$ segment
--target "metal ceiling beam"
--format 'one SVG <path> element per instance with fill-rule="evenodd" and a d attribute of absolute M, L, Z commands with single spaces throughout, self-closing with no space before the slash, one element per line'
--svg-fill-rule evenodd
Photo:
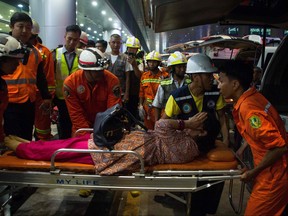
<path fill-rule="evenodd" d="M 120 0 L 122 1 L 116 0 L 106 0 L 107 3 L 111 8 L 114 12 L 124 24 L 131 33 L 140 40 L 142 48 L 147 52 L 149 51 L 147 44 L 140 29 L 136 20 L 135 19 L 131 9 L 127 1 L 125 0 Z"/>

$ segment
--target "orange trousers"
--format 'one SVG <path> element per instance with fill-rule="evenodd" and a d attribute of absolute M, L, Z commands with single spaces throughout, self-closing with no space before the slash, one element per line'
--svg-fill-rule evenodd
<path fill-rule="evenodd" d="M 41 140 L 50 140 L 52 137 L 51 131 L 51 127 L 50 112 L 46 113 L 41 109 L 40 110 L 41 103 L 42 105 L 43 100 L 41 96 L 39 90 L 36 94 L 35 109 L 35 118 L 34 122 L 35 128 L 35 138 L 37 138 Z"/>
<path fill-rule="evenodd" d="M 148 106 L 150 105 L 144 105 L 143 107 L 145 111 L 144 125 L 148 128 L 146 129 L 154 130 L 155 122 L 155 112 L 153 107 L 151 106 L 153 105 Z"/>
<path fill-rule="evenodd" d="M 285 208 L 288 203 L 288 180 L 284 178 L 278 181 L 272 182 L 271 183 L 271 179 L 256 178 L 256 181 L 253 187 L 253 189 L 249 199 L 247 205 L 244 216 L 266 216 L 264 215 L 271 216 L 281 216 L 281 215 Z"/>

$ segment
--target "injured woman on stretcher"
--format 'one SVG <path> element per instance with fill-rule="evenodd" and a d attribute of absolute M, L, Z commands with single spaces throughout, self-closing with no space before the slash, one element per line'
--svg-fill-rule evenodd
<path fill-rule="evenodd" d="M 155 129 L 147 132 L 143 130 L 135 130 L 125 133 L 122 139 L 114 146 L 114 150 L 130 150 L 135 151 L 141 155 L 145 162 L 145 166 L 149 166 L 159 164 L 177 164 L 190 162 L 201 154 L 205 154 L 214 147 L 216 138 L 220 131 L 220 127 L 219 123 L 215 117 L 211 117 L 206 113 L 202 112 L 197 114 L 188 120 L 181 121 L 172 119 L 161 119 L 156 122 Z M 40 141 L 29 141 L 12 135 L 5 137 L 5 145 L 15 152 L 17 157 L 25 159 L 50 161 L 52 154 L 57 150 L 63 148 L 76 149 L 107 150 L 107 148 L 97 146 L 93 141 L 93 134 L 87 134 L 63 140 Z M 90 153 L 88 154 L 71 152 L 62 152 L 56 155 L 56 161 L 61 162 L 74 162 L 88 164 L 92 164 L 95 166 L 96 174 L 105 175 L 130 174 L 140 169 L 139 159 L 132 155 L 122 155 L 106 153 Z"/>

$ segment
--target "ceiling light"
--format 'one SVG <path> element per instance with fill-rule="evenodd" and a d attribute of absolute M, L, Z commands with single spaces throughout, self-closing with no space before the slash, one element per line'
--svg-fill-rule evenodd
<path fill-rule="evenodd" d="M 110 17 L 110 18 L 107 19 L 110 21 L 114 20 Z"/>
<path fill-rule="evenodd" d="M 123 29 L 122 33 L 124 34 L 125 32 Z"/>
<path fill-rule="evenodd" d="M 106 11 L 104 10 L 102 11 L 101 12 L 102 15 L 106 15 Z"/>
<path fill-rule="evenodd" d="M 102 36 L 101 32 L 99 35 L 100 36 Z"/>
<path fill-rule="evenodd" d="M 82 23 L 79 25 L 82 27 L 85 25 Z"/>
<path fill-rule="evenodd" d="M 0 31 L 2 31 L 2 28 L 0 28 Z"/>
<path fill-rule="evenodd" d="M 99 40 L 99 38 L 96 39 Z"/>
<path fill-rule="evenodd" d="M 16 5 L 20 8 L 23 8 L 23 5 L 21 4 Z"/>
<path fill-rule="evenodd" d="M 96 1 L 92 1 L 92 5 L 95 6 L 99 5 L 98 4 Z"/>
<path fill-rule="evenodd" d="M 91 31 L 91 27 L 88 27 L 87 30 Z"/>
<path fill-rule="evenodd" d="M 15 11 L 11 9 L 10 11 L 9 9 L 10 13 L 14 13 Z"/>
<path fill-rule="evenodd" d="M 98 31 L 94 31 L 95 35 L 97 32 Z"/>

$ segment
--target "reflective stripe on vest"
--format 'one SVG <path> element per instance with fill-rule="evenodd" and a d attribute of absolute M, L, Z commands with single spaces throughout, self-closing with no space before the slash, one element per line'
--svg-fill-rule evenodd
<path fill-rule="evenodd" d="M 159 83 L 160 85 L 161 79 L 143 79 L 141 82 L 142 84 L 147 83 Z"/>
<path fill-rule="evenodd" d="M 36 83 L 36 78 L 39 64 L 41 57 L 40 53 L 37 48 L 33 47 L 30 50 L 29 59 L 26 65 L 23 65 L 21 62 L 13 74 L 3 76 L 7 84 L 9 98 L 9 102 L 12 103 L 24 103 L 28 101 L 29 100 L 33 103 L 36 99 L 36 92 L 37 88 Z"/>
<path fill-rule="evenodd" d="M 271 107 L 271 103 L 269 101 L 265 107 L 264 112 L 267 113 L 268 113 L 269 108 Z"/>
<path fill-rule="evenodd" d="M 8 85 L 17 84 L 36 84 L 36 79 L 26 79 L 22 78 L 24 79 L 9 80 L 6 80 L 6 84 Z"/>
<path fill-rule="evenodd" d="M 64 53 L 63 52 L 63 48 L 57 48 L 56 51 L 56 57 L 55 82 L 56 87 L 55 88 L 55 93 L 57 98 L 60 99 L 64 99 L 63 92 L 63 84 L 65 79 L 72 73 L 79 69 L 78 66 L 78 56 L 79 56 L 77 52 L 73 60 L 72 68 L 69 70 L 68 64 L 67 64 Z"/>

